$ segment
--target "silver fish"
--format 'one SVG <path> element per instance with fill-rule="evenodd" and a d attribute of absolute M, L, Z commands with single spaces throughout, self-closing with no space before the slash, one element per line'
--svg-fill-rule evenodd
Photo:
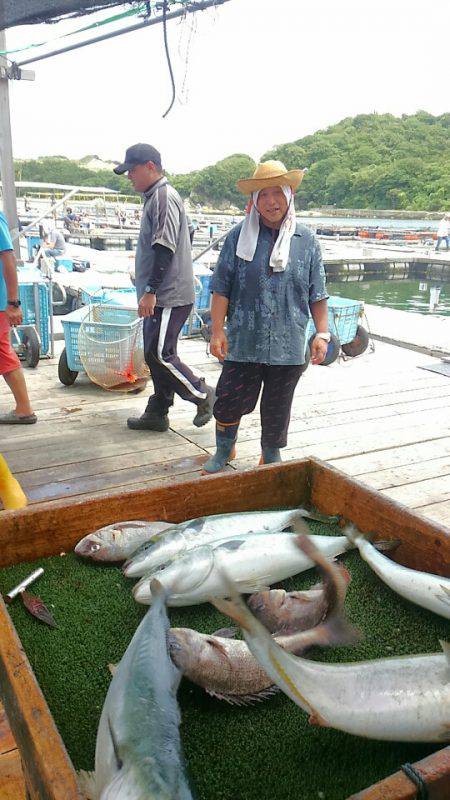
<path fill-rule="evenodd" d="M 241 625 L 248 646 L 259 663 L 276 684 L 301 708 L 308 713 L 312 724 L 335 728 L 357 736 L 388 741 L 424 741 L 443 742 L 450 741 L 450 645 L 441 641 L 443 653 L 398 657 L 353 663 L 322 663 L 298 657 L 283 650 L 254 616 L 237 593 L 237 589 L 230 580 L 227 589 L 232 601 L 217 599 L 212 601 L 216 607 Z"/>
<path fill-rule="evenodd" d="M 140 624 L 115 672 L 104 703 L 97 734 L 94 778 L 95 796 L 103 800 L 177 800 L 193 800 L 185 775 L 179 732 L 180 715 L 176 695 L 181 674 L 168 655 L 167 637 L 169 626 L 162 588 L 155 583 L 151 585 L 155 602 Z M 83 785 L 90 780 L 84 776 Z"/>
<path fill-rule="evenodd" d="M 337 518 L 320 515 L 302 508 L 281 511 L 244 512 L 209 516 L 187 521 L 176 526 L 171 530 L 167 531 L 160 537 L 156 537 L 141 547 L 123 566 L 123 572 L 128 577 L 139 577 L 149 573 L 168 562 L 173 558 L 187 552 L 191 548 L 206 544 L 211 544 L 222 539 L 240 536 L 254 532 L 273 532 L 291 529 L 299 533 L 308 533 L 308 529 L 303 520 L 307 517 L 335 522 Z"/>
<path fill-rule="evenodd" d="M 244 705 L 262 701 L 273 694 L 277 689 L 272 680 L 254 658 L 244 641 L 233 639 L 234 631 L 218 631 L 213 635 L 202 634 L 190 629 L 172 628 L 169 633 L 169 648 L 172 659 L 188 679 L 204 688 L 207 693 L 231 704 Z M 325 643 L 343 644 L 355 642 L 356 631 L 346 624 L 343 611 L 347 582 L 338 566 L 322 555 L 306 536 L 301 536 L 298 543 L 305 553 L 314 560 L 323 576 L 325 589 L 319 593 L 326 596 L 325 608 L 328 613 L 327 620 L 310 630 L 303 630 L 292 635 L 276 637 L 278 644 L 290 652 L 301 653 L 313 646 Z"/>
<path fill-rule="evenodd" d="M 114 523 L 101 528 L 85 536 L 75 547 L 75 553 L 80 556 L 98 561 L 113 562 L 123 561 L 132 555 L 141 545 L 170 528 L 174 528 L 172 523 L 161 521 L 149 521 L 134 520 Z"/>
<path fill-rule="evenodd" d="M 167 605 L 174 606 L 196 605 L 213 597 L 225 597 L 228 589 L 224 582 L 222 567 L 228 572 L 243 593 L 252 593 L 266 588 L 270 585 L 314 566 L 314 561 L 303 553 L 296 545 L 296 533 L 250 533 L 243 536 L 192 549 L 184 555 L 174 559 L 169 565 L 142 578 L 133 588 L 133 594 L 137 602 L 150 604 L 152 600 L 149 578 L 157 578 L 167 590 Z M 323 554 L 332 558 L 354 547 L 345 536 L 312 536 L 311 540 Z"/>
<path fill-rule="evenodd" d="M 342 531 L 358 549 L 362 558 L 366 561 L 379 578 L 395 592 L 406 599 L 435 613 L 450 620 L 450 579 L 430 573 L 414 570 L 397 563 L 384 555 L 353 526 L 349 525 Z"/>

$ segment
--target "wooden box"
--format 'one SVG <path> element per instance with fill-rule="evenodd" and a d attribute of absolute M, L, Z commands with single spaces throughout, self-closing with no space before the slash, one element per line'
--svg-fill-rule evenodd
<path fill-rule="evenodd" d="M 450 572 L 450 530 L 427 520 L 316 459 L 310 458 L 239 473 L 228 473 L 131 493 L 111 492 L 91 500 L 56 501 L 16 512 L 0 512 L 0 567 L 53 555 L 72 549 L 80 538 L 88 532 L 115 521 L 130 519 L 166 519 L 174 522 L 209 514 L 311 504 L 325 514 L 337 514 L 352 522 L 363 531 L 377 531 L 377 538 L 396 538 L 403 542 L 393 556 L 406 566 L 448 576 Z M 29 793 L 31 800 L 81 800 L 72 765 L 5 606 L 0 599 L 0 692 L 12 730 L 20 751 Z M 450 746 L 414 765 L 427 784 L 429 800 L 444 800 L 450 797 Z M 402 771 L 353 796 L 352 800 L 408 800 L 420 796 L 416 786 Z"/>

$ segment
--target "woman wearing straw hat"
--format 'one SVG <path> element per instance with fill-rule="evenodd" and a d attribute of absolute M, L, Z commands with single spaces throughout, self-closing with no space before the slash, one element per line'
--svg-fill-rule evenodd
<path fill-rule="evenodd" d="M 211 307 L 212 333 L 210 345 L 211 353 L 224 361 L 213 412 L 216 420 L 216 453 L 203 465 L 206 474 L 220 471 L 235 455 L 235 444 L 241 417 L 254 411 L 262 387 L 260 410 L 262 432 L 260 465 L 280 461 L 280 449 L 286 446 L 293 396 L 305 362 L 305 333 L 310 311 L 317 331 L 311 347 L 311 363 L 320 364 L 325 358 L 329 341 L 327 303 L 324 271 L 319 242 L 308 228 L 295 221 L 294 194 L 305 173 L 301 170 L 287 170 L 280 161 L 268 161 L 258 165 L 252 178 L 238 181 L 237 188 L 250 197 L 248 212 L 244 221 L 231 230 L 224 243 L 211 284 L 213 294 Z M 227 319 L 227 333 L 223 328 Z"/>

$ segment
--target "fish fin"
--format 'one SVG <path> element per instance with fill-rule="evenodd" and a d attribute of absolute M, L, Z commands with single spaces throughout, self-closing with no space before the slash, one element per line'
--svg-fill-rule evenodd
<path fill-rule="evenodd" d="M 402 544 L 402 540 L 396 539 L 398 540 L 381 540 L 372 542 L 373 547 L 379 552 L 382 553 L 394 551 L 396 549 Z"/>
<path fill-rule="evenodd" d="M 239 549 L 245 542 L 244 540 L 234 539 L 230 539 L 229 541 L 225 541 L 220 544 L 214 549 L 217 551 L 225 550 L 226 551 L 234 551 Z"/>
<path fill-rule="evenodd" d="M 218 640 L 213 634 L 211 637 L 208 637 L 207 641 L 211 646 L 215 648 L 223 655 L 228 659 L 229 659 L 229 655 L 226 649 L 223 644 L 219 641 Z"/>
<path fill-rule="evenodd" d="M 77 776 L 77 783 L 84 797 L 88 800 L 99 800 L 100 796 L 97 787 L 96 775 L 94 771 L 79 770 L 76 774 Z"/>
<path fill-rule="evenodd" d="M 238 623 L 243 630 L 249 630 L 246 619 L 238 602 L 228 600 L 221 598 L 214 597 L 209 599 L 209 602 L 213 605 L 220 611 Z"/>
<path fill-rule="evenodd" d="M 311 725 L 323 727 L 330 727 L 329 723 L 316 711 L 312 711 L 314 712 L 309 716 L 309 724 Z"/>
<path fill-rule="evenodd" d="M 167 590 L 161 583 L 157 578 L 153 578 L 150 582 L 150 588 L 151 594 L 153 598 L 160 597 L 165 601 L 169 592 Z"/>
<path fill-rule="evenodd" d="M 275 694 L 279 692 L 279 687 L 272 685 L 261 691 L 256 693 L 244 695 L 235 695 L 223 693 L 219 693 L 212 690 L 206 689 L 205 690 L 208 694 L 216 699 L 227 702 L 228 704 L 238 706 L 248 706 L 265 700 L 271 697 Z"/>
<path fill-rule="evenodd" d="M 298 514 L 291 520 L 289 524 L 284 530 L 289 530 L 296 533 L 301 534 L 309 535 L 311 532 L 307 524 L 304 520 L 305 513 L 304 510 L 299 510 Z"/>
<path fill-rule="evenodd" d="M 245 594 L 249 594 L 257 592 L 266 591 L 270 590 L 270 586 L 268 584 L 255 582 L 256 583 L 249 583 L 236 581 L 236 586 L 239 592 Z"/>
<path fill-rule="evenodd" d="M 450 669 L 450 643 L 443 640 L 439 640 L 441 647 L 446 658 L 448 668 Z"/>
<path fill-rule="evenodd" d="M 222 628 L 215 631 L 210 635 L 221 638 L 231 638 L 229 639 L 235 638 L 236 634 L 238 630 L 236 627 L 230 627 L 226 628 Z"/>
<path fill-rule="evenodd" d="M 108 665 L 108 669 L 112 676 L 114 676 L 117 670 L 118 666 L 118 664 L 115 664 L 111 663 L 109 664 Z"/>
<path fill-rule="evenodd" d="M 118 744 L 112 725 L 110 717 L 108 717 L 108 726 L 112 742 L 115 757 L 116 761 L 117 769 L 121 771 L 123 764 L 122 760 L 120 757 L 118 749 Z"/>
<path fill-rule="evenodd" d="M 327 515 L 315 510 L 308 510 L 304 509 L 303 512 L 303 516 L 307 518 L 327 524 L 333 525 L 334 524 L 338 524 L 342 518 L 338 515 Z"/>
<path fill-rule="evenodd" d="M 450 605 L 450 589 L 445 586 L 441 584 L 440 589 L 442 590 L 443 594 L 436 594 L 435 596 L 438 600 L 446 605 Z"/>
<path fill-rule="evenodd" d="M 21 591 L 21 595 L 23 603 L 27 610 L 36 618 L 53 628 L 58 627 L 51 613 L 42 601 L 40 597 L 33 595 L 26 591 Z"/>

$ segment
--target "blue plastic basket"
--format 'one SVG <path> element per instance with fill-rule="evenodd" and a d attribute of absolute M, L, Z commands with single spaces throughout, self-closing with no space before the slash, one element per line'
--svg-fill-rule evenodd
<path fill-rule="evenodd" d="M 136 309 L 99 304 L 102 316 L 102 322 L 95 322 L 95 305 L 89 307 L 85 306 L 61 318 L 65 340 L 67 363 L 70 370 L 78 372 L 85 371 L 79 355 L 78 336 L 81 324 L 85 317 L 94 313 L 94 319 L 88 323 L 95 326 L 97 339 L 99 334 L 104 342 L 116 341 L 118 334 L 124 335 L 135 328 L 137 313 Z"/>
<path fill-rule="evenodd" d="M 212 278 L 212 273 L 209 275 L 196 275 L 197 280 L 201 283 L 201 288 L 196 282 L 195 290 L 194 310 L 198 309 L 199 310 L 209 308 L 211 295 L 210 290 L 210 286 Z M 183 336 L 187 336 L 191 333 L 200 331 L 201 327 L 201 320 L 193 312 L 191 315 L 191 319 L 186 322 L 182 329 L 181 333 Z"/>
<path fill-rule="evenodd" d="M 117 289 L 100 288 L 96 289 L 82 289 L 81 294 L 81 300 L 83 304 L 98 303 L 104 303 L 110 305 L 118 306 L 125 305 L 129 307 L 136 305 L 137 307 L 136 290 L 134 287 L 124 287 Z"/>
<path fill-rule="evenodd" d="M 49 300 L 49 287 L 42 279 L 33 280 L 33 276 L 29 270 L 19 271 L 19 296 L 23 317 L 22 325 L 35 325 L 41 341 L 41 355 L 48 354 L 50 345 L 49 326 L 50 303 Z M 21 336 L 20 329 L 18 330 L 19 336 Z"/>
<path fill-rule="evenodd" d="M 328 300 L 328 320 L 329 330 L 336 335 L 339 340 L 341 345 L 349 343 L 355 338 L 360 316 L 363 310 L 364 306 L 363 302 L 335 296 L 330 296 Z M 316 329 L 313 321 L 311 318 L 308 323 L 306 340 L 308 340 Z"/>

